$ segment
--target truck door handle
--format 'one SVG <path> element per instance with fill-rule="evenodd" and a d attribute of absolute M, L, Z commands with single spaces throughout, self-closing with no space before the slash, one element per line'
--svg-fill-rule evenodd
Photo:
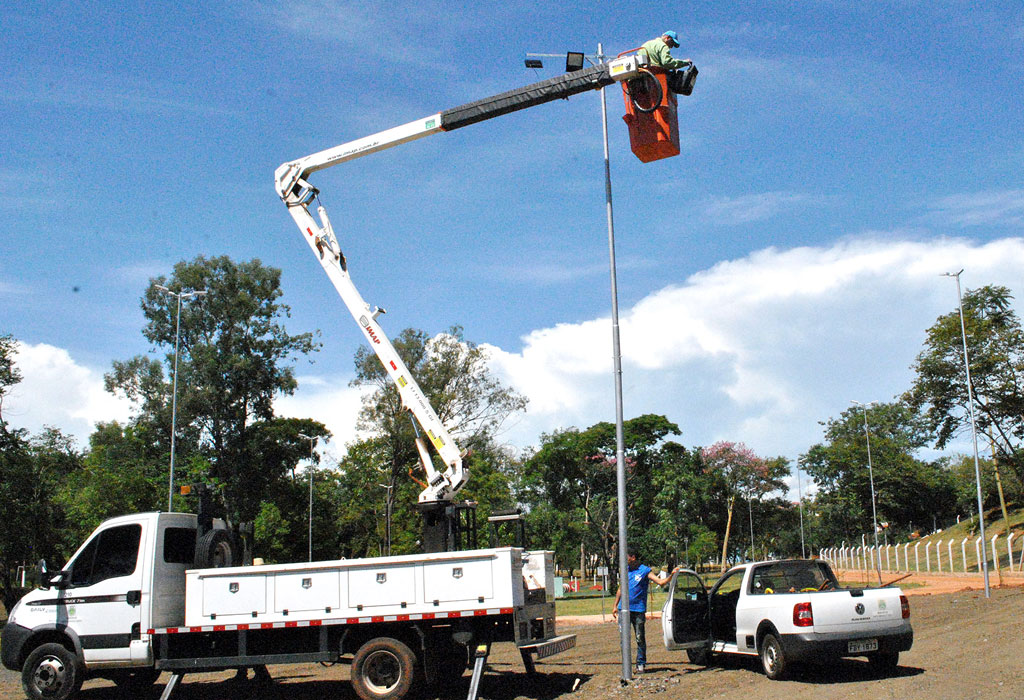
<path fill-rule="evenodd" d="M 140 605 L 141 601 L 141 590 L 129 590 L 126 595 L 126 602 L 131 606 L 136 606 Z"/>

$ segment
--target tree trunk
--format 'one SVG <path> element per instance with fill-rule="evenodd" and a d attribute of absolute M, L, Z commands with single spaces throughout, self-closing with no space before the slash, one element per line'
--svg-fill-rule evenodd
<path fill-rule="evenodd" d="M 727 568 L 727 551 L 732 518 L 733 512 L 733 508 L 735 500 L 735 495 L 729 497 L 729 501 L 727 523 L 723 540 L 723 544 L 721 560 L 721 573 L 724 574 Z"/>

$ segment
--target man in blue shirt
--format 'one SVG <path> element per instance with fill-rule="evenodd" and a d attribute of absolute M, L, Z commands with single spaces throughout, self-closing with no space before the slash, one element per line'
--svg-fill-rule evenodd
<path fill-rule="evenodd" d="M 633 629 L 637 643 L 636 672 L 642 675 L 645 671 L 646 657 L 646 647 L 645 626 L 649 583 L 653 582 L 662 586 L 669 582 L 672 574 L 662 577 L 654 574 L 651 568 L 638 562 L 635 552 L 628 552 L 627 557 L 628 567 L 629 621 Z M 620 607 L 621 593 L 621 587 L 615 601 L 612 612 L 613 618 L 617 618 Z M 676 567 L 672 573 L 676 573 L 681 567 Z"/>

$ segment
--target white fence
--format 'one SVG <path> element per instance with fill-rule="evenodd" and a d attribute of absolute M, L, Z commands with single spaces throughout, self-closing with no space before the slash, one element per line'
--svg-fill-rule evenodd
<path fill-rule="evenodd" d="M 830 562 L 837 568 L 852 570 L 862 569 L 868 571 L 875 569 L 876 565 L 883 570 L 895 572 L 907 572 L 968 573 L 982 571 L 982 553 L 984 548 L 991 569 L 1012 572 L 1024 573 L 1024 536 L 1015 531 L 1006 535 L 996 534 L 986 543 L 982 543 L 980 536 L 975 538 L 966 537 L 959 541 L 952 538 L 947 540 L 937 539 L 892 545 L 868 546 L 864 537 L 860 546 L 847 546 L 845 542 L 838 547 L 821 549 L 819 555 Z M 968 559 L 969 551 L 974 557 Z"/>

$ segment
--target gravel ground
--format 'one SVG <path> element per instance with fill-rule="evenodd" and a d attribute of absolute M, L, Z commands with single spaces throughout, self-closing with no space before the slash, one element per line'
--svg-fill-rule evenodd
<path fill-rule="evenodd" d="M 480 697 L 492 700 L 633 698 L 660 695 L 665 698 L 719 698 L 727 700 L 836 700 L 848 698 L 918 700 L 1017 700 L 1024 697 L 1024 641 L 1024 587 L 996 588 L 988 601 L 979 590 L 927 595 L 915 595 L 911 601 L 915 638 L 914 649 L 903 654 L 897 672 L 882 677 L 871 671 L 863 660 L 844 660 L 824 666 L 797 668 L 788 680 L 770 682 L 760 671 L 756 659 L 720 658 L 708 669 L 688 664 L 683 653 L 665 651 L 658 619 L 648 620 L 648 672 L 624 687 L 620 680 L 619 635 L 614 624 L 561 624 L 560 631 L 577 633 L 577 648 L 538 663 L 538 675 L 532 678 L 524 673 L 517 653 L 509 644 L 496 645 L 481 684 Z M 249 698 L 312 700 L 356 698 L 348 681 L 348 665 L 326 667 L 305 664 L 270 667 L 275 682 L 268 686 L 252 682 L 234 682 L 231 673 L 187 675 L 174 696 L 180 700 L 211 700 Z M 101 700 L 124 697 L 108 681 L 87 681 L 80 696 L 84 700 Z M 0 670 L 0 698 L 23 698 L 18 675 L 5 669 Z M 465 698 L 470 680 L 467 673 L 458 685 L 448 688 L 445 697 Z M 169 677 L 165 674 L 146 697 L 157 699 Z"/>

